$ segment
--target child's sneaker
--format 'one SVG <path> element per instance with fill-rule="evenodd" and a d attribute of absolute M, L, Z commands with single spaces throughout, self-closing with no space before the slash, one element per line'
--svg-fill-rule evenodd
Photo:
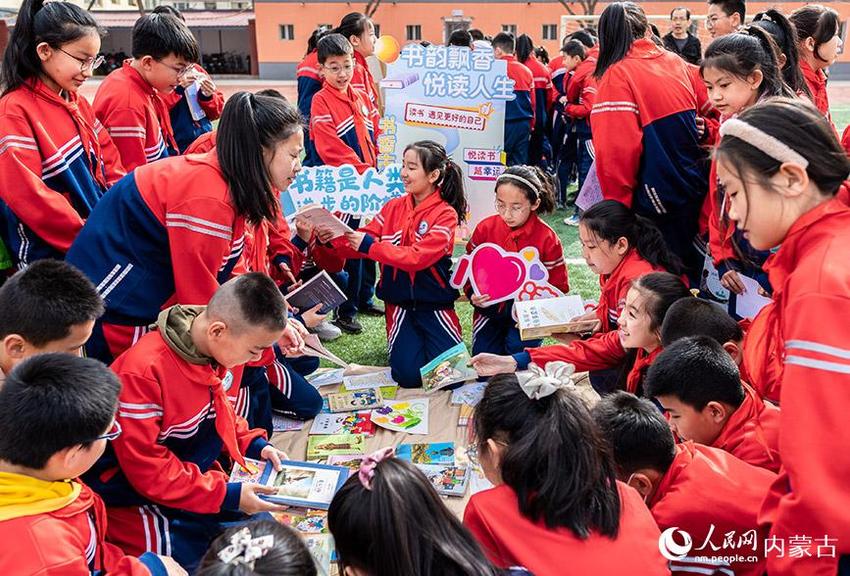
<path fill-rule="evenodd" d="M 322 342 L 329 342 L 339 338 L 342 334 L 341 330 L 330 322 L 325 320 L 310 330 L 317 335 Z"/>
<path fill-rule="evenodd" d="M 576 212 L 570 216 L 564 219 L 563 223 L 569 226 L 578 226 L 579 224 L 579 216 Z"/>

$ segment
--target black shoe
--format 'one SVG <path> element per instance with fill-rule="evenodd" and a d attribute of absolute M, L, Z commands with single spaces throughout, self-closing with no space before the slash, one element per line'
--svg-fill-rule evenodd
<path fill-rule="evenodd" d="M 356 319 L 352 318 L 338 318 L 332 323 L 339 328 L 344 332 L 351 334 L 360 334 L 363 330 L 362 326 Z"/>
<path fill-rule="evenodd" d="M 385 309 L 384 305 L 379 302 L 373 302 L 366 305 L 361 306 L 363 307 L 358 306 L 358 313 L 361 313 L 370 316 L 382 317 L 385 316 Z"/>

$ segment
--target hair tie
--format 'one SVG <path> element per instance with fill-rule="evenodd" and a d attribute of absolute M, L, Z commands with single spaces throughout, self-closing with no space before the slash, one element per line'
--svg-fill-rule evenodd
<path fill-rule="evenodd" d="M 264 557 L 274 545 L 274 535 L 267 535 L 253 538 L 249 528 L 246 526 L 231 536 L 229 545 L 220 551 L 217 555 L 220 561 L 226 564 L 236 564 L 243 563 L 253 570 L 255 561 L 260 558 Z"/>
<path fill-rule="evenodd" d="M 365 489 L 371 490 L 376 467 L 381 461 L 394 456 L 394 447 L 386 447 L 375 452 L 367 456 L 362 460 L 358 473 L 359 480 Z"/>
<path fill-rule="evenodd" d="M 789 146 L 758 128 L 739 119 L 734 118 L 726 121 L 720 126 L 720 137 L 732 136 L 740 139 L 769 156 L 780 163 L 795 163 L 806 169 L 809 164 L 808 160 Z"/>
<path fill-rule="evenodd" d="M 528 180 L 520 176 L 514 174 L 508 173 L 502 173 L 497 179 L 497 187 L 500 181 L 507 180 L 513 180 L 521 183 L 528 187 L 534 193 L 536 197 L 540 198 L 540 193 L 538 187 Z"/>
<path fill-rule="evenodd" d="M 572 375 L 575 371 L 575 365 L 560 361 L 546 363 L 545 369 L 531 362 L 528 367 L 529 374 L 524 381 L 520 381 L 520 385 L 523 391 L 531 400 L 538 400 L 551 395 L 559 390 L 574 386 Z"/>

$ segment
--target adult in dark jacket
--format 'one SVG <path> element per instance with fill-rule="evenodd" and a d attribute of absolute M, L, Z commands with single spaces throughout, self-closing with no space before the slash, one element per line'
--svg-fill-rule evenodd
<path fill-rule="evenodd" d="M 675 53 L 691 64 L 699 65 L 702 57 L 702 51 L 699 39 L 689 31 L 691 20 L 691 15 L 689 9 L 682 7 L 677 7 L 671 11 L 671 31 L 663 37 L 663 43 L 665 48 L 670 51 Z"/>

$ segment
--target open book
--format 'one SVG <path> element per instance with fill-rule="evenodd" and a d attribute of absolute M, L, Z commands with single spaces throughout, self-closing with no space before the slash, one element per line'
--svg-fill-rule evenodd
<path fill-rule="evenodd" d="M 536 339 L 558 333 L 581 333 L 591 331 L 598 326 L 598 319 L 575 322 L 571 320 L 585 313 L 583 302 L 579 295 L 568 295 L 554 298 L 521 301 L 517 300 L 514 304 L 520 336 L 522 340 Z"/>
<path fill-rule="evenodd" d="M 354 231 L 354 230 L 325 208 L 318 204 L 309 204 L 296 212 L 294 216 L 296 220 L 301 219 L 305 220 L 311 223 L 316 227 L 326 227 L 334 232 L 333 239 Z"/>
<path fill-rule="evenodd" d="M 283 461 L 281 471 L 275 471 L 272 462 L 246 459 L 250 470 L 245 470 L 236 462 L 230 477 L 230 482 L 240 482 L 255 483 L 277 488 L 276 494 L 261 495 L 261 498 L 277 503 L 295 507 L 327 510 L 333 497 L 342 486 L 349 476 L 349 468 L 297 461 Z"/>

